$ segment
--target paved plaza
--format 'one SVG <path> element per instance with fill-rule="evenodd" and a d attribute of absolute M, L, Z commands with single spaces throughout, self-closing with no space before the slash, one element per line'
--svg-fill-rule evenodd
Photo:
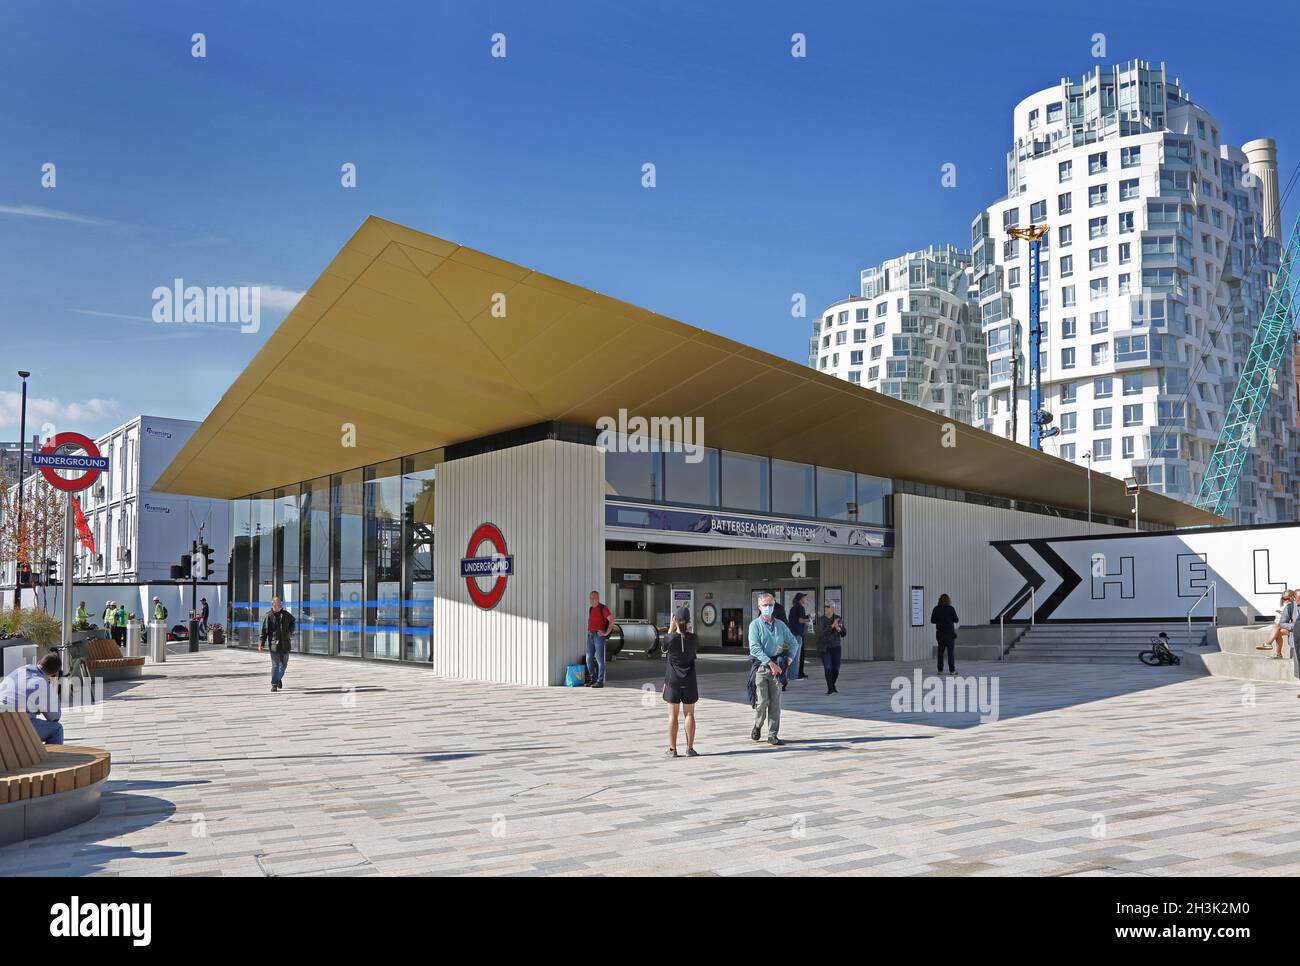
<path fill-rule="evenodd" d="M 910 664 L 848 664 L 837 696 L 825 696 L 819 670 L 787 692 L 781 749 L 753 743 L 739 662 L 709 657 L 701 681 L 699 759 L 665 759 L 658 661 L 617 661 L 606 690 L 498 686 L 441 679 L 420 670 L 293 656 L 284 693 L 269 693 L 267 657 L 234 649 L 175 654 L 137 681 L 109 685 L 102 721 L 66 714 L 70 742 L 106 746 L 115 759 L 98 820 L 62 833 L 0 850 L 0 874 L 71 875 L 686 874 L 1128 875 L 1300 873 L 1300 830 L 1293 818 L 1300 791 L 1295 740 L 1300 714 L 1295 688 L 1125 665 L 969 664 L 962 673 L 997 676 L 1000 718 L 980 725 L 977 712 L 908 714 L 891 711 L 891 678 L 912 675 Z"/>

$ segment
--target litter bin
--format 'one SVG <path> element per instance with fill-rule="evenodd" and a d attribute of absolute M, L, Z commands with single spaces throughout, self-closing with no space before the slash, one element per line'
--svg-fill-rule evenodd
<path fill-rule="evenodd" d="M 192 617 L 188 622 L 189 652 L 194 653 L 199 651 L 200 644 L 199 637 L 199 624 L 198 620 Z"/>
<path fill-rule="evenodd" d="M 128 657 L 139 657 L 141 654 L 141 644 L 143 633 L 143 624 L 138 620 L 133 620 L 128 623 L 127 627 L 126 644 Z"/>
<path fill-rule="evenodd" d="M 152 660 L 156 663 L 165 663 L 167 654 L 167 626 L 165 621 L 150 621 L 149 626 L 149 639 Z"/>

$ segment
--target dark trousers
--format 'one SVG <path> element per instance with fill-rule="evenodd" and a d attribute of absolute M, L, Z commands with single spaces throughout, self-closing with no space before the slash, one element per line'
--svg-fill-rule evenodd
<path fill-rule="evenodd" d="M 948 662 L 948 667 L 949 671 L 955 671 L 955 639 L 937 640 L 938 671 L 942 674 L 944 661 L 944 656 L 946 651 Z"/>
<path fill-rule="evenodd" d="M 799 638 L 801 645 L 799 652 L 797 677 L 801 678 L 805 677 L 805 656 L 808 648 L 806 640 L 800 634 Z"/>
<path fill-rule="evenodd" d="M 841 666 L 842 646 L 835 646 L 822 649 L 821 657 L 828 689 L 833 689 L 836 685 Z"/>

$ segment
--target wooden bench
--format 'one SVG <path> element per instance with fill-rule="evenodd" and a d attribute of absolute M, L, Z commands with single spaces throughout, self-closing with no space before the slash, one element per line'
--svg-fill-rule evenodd
<path fill-rule="evenodd" d="M 26 712 L 0 710 L 0 846 L 66 828 L 98 815 L 99 808 L 99 785 L 110 773 L 111 759 L 109 752 L 94 748 L 64 745 L 46 746 L 40 740 Z"/>
<path fill-rule="evenodd" d="M 125 677 L 138 676 L 145 662 L 144 657 L 125 657 L 117 643 L 113 640 L 100 638 L 88 640 L 86 661 L 92 676 L 106 679 L 119 679 Z"/>

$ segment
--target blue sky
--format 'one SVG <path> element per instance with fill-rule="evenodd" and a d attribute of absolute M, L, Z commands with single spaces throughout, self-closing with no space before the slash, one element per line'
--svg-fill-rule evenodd
<path fill-rule="evenodd" d="M 1300 19 L 1280 4 L 1249 8 L 1199 2 L 1051 4 L 724 2 L 241 2 L 9 2 L 0 22 L 0 359 L 0 439 L 17 437 L 14 369 L 32 369 L 30 422 L 95 434 L 141 412 L 202 419 L 284 315 L 267 306 L 261 333 L 243 335 L 231 327 L 158 325 L 149 320 L 153 289 L 178 277 L 197 285 L 259 285 L 280 306 L 307 287 L 364 217 L 372 213 L 484 250 L 802 362 L 810 323 L 790 316 L 792 293 L 806 293 L 810 314 L 856 289 L 860 268 L 931 242 L 967 243 L 970 220 L 1004 192 L 1011 107 L 1025 95 L 1092 67 L 1092 35 L 1106 34 L 1107 61 L 1165 60 L 1192 96 L 1215 114 L 1231 144 L 1266 135 L 1278 139 L 1283 182 L 1300 159 L 1300 113 L 1284 105 Z M 357 164 L 358 188 L 340 187 L 342 163 Z M 957 187 L 940 187 L 941 164 L 957 165 Z M 657 165 L 657 188 L 640 187 L 644 162 Z M 41 187 L 41 165 L 57 165 L 57 188 Z M 494 32 L 506 35 L 507 58 L 489 56 Z M 789 55 L 794 32 L 807 36 L 807 58 Z M 207 57 L 190 56 L 194 32 L 206 34 Z"/>

